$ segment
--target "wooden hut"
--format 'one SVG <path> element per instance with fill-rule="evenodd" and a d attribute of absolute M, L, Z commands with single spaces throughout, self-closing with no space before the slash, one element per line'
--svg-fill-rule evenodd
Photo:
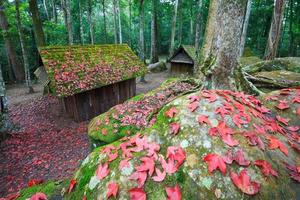
<path fill-rule="evenodd" d="M 194 69 L 194 65 L 196 61 L 196 51 L 194 46 L 188 45 L 181 45 L 175 52 L 171 57 L 169 60 L 171 66 L 170 70 L 172 75 L 187 74 L 193 74 Z"/>
<path fill-rule="evenodd" d="M 114 105 L 121 103 L 135 95 L 136 89 L 136 85 L 135 78 L 145 74 L 147 70 L 145 66 L 127 45 L 93 45 L 79 46 L 75 45 L 69 46 L 60 46 L 44 47 L 39 49 L 42 63 L 48 76 L 47 84 L 50 92 L 60 98 L 65 112 L 67 113 L 77 121 L 83 121 L 88 120 L 106 111 Z"/>

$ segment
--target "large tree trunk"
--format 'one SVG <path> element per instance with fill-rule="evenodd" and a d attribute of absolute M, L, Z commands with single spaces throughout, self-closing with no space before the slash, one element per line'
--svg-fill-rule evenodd
<path fill-rule="evenodd" d="M 285 1 L 283 0 L 275 0 L 275 5 L 273 13 L 273 16 L 269 33 L 267 44 L 265 52 L 265 59 L 268 60 L 273 60 L 276 56 L 279 43 L 281 34 L 281 30 L 284 13 Z"/>
<path fill-rule="evenodd" d="M 104 42 L 107 43 L 107 34 L 106 21 L 106 17 L 105 4 L 105 0 L 102 0 L 102 8 L 103 18 L 103 22 L 104 28 L 103 26 L 104 32 Z"/>
<path fill-rule="evenodd" d="M 18 81 L 20 82 L 24 80 L 24 72 L 21 65 L 16 53 L 16 51 L 11 40 L 9 30 L 9 26 L 4 10 L 5 9 L 3 4 L 4 2 L 5 1 L 0 1 L 0 26 L 2 30 L 5 47 L 8 60 L 9 63 L 12 69 L 13 73 L 15 77 L 11 77 L 13 82 L 14 80 L 14 78 Z"/>
<path fill-rule="evenodd" d="M 175 0 L 174 11 L 172 22 L 171 33 L 170 46 L 169 53 L 169 57 L 171 57 L 173 55 L 175 46 L 175 42 L 176 26 L 177 15 L 178 7 L 178 1 L 180 0 Z"/>
<path fill-rule="evenodd" d="M 139 11 L 139 50 L 140 58 L 144 63 L 145 61 L 145 49 L 144 32 L 144 0 L 140 0 Z M 146 76 L 142 76 L 140 81 L 142 82 L 146 82 L 145 77 Z"/>
<path fill-rule="evenodd" d="M 7 136 L 7 132 L 11 126 L 11 124 L 9 120 L 8 111 L 8 104 L 6 94 L 5 81 L 4 83 L 2 72 L 2 67 L 0 64 L 0 121 L 1 124 L 0 129 L 0 142 L 6 138 Z"/>
<path fill-rule="evenodd" d="M 29 0 L 29 7 L 31 14 L 34 30 L 36 42 L 38 47 L 44 46 L 46 45 L 45 38 L 42 26 L 42 23 L 40 17 L 36 0 Z"/>
<path fill-rule="evenodd" d="M 118 26 L 119 30 L 118 28 L 119 32 L 119 43 L 122 44 L 123 42 L 122 33 L 121 18 L 121 13 L 120 4 L 120 0 L 118 0 L 118 11 L 117 9 L 118 15 Z"/>
<path fill-rule="evenodd" d="M 119 43 L 118 42 L 118 24 L 117 20 L 118 21 L 117 6 L 117 0 L 113 0 L 113 7 L 114 17 L 113 15 L 114 19 L 114 34 L 115 44 Z"/>
<path fill-rule="evenodd" d="M 88 0 L 88 13 L 87 11 L 88 15 L 89 28 L 90 32 L 90 40 L 91 44 L 94 44 L 94 28 L 92 18 L 92 4 L 91 0 Z"/>
<path fill-rule="evenodd" d="M 79 21 L 80 35 L 80 39 L 82 46 L 84 43 L 84 39 L 83 26 L 82 11 L 81 0 L 78 0 L 78 4 L 79 16 Z"/>
<path fill-rule="evenodd" d="M 33 89 L 30 75 L 29 64 L 27 53 L 25 49 L 25 41 L 22 29 L 20 14 L 19 9 L 19 0 L 15 0 L 16 14 L 16 21 L 18 33 L 19 35 L 20 43 L 22 54 L 24 66 L 25 76 L 26 84 L 28 88 L 28 92 L 31 93 L 35 92 L 34 91 Z"/>
<path fill-rule="evenodd" d="M 238 65 L 238 60 L 240 55 L 239 50 L 241 43 L 241 37 L 244 18 L 246 10 L 247 0 L 229 0 L 225 1 L 219 0 L 212 0 L 210 3 L 208 21 L 206 29 L 204 47 L 203 46 L 202 64 L 200 68 L 202 73 L 197 72 L 199 76 L 203 78 L 203 86 L 207 89 L 229 89 L 234 90 L 237 88 L 234 77 L 234 72 Z"/>
<path fill-rule="evenodd" d="M 151 30 L 151 56 L 150 63 L 157 63 L 159 61 L 158 54 L 157 36 L 157 4 L 157 0 L 152 0 L 152 13 Z"/>
<path fill-rule="evenodd" d="M 202 19 L 201 15 L 202 17 L 202 0 L 198 0 L 198 6 L 197 19 L 196 23 L 195 40 L 195 44 L 196 54 L 198 55 L 200 47 L 200 39 L 201 31 Z"/>
<path fill-rule="evenodd" d="M 68 41 L 69 45 L 72 45 L 74 42 L 73 37 L 72 22 L 71 15 L 70 0 L 62 0 L 62 5 L 64 16 L 64 20 L 68 35 Z"/>
<path fill-rule="evenodd" d="M 250 15 L 251 11 L 251 8 L 252 0 L 248 0 L 246 11 L 246 15 L 245 13 L 243 28 L 241 38 L 240 55 L 241 56 L 242 56 L 244 51 L 247 35 L 247 30 L 249 22 Z"/>

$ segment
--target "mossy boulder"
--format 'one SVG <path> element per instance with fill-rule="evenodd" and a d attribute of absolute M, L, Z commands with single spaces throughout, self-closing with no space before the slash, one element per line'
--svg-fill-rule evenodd
<path fill-rule="evenodd" d="M 88 134 L 95 147 L 100 146 L 106 143 L 110 143 L 115 141 L 125 136 L 128 136 L 140 130 L 144 129 L 155 122 L 157 113 L 163 106 L 171 101 L 175 98 L 186 93 L 194 90 L 200 86 L 197 82 L 191 79 L 186 80 L 178 79 L 170 79 L 165 82 L 158 88 L 146 94 L 142 94 L 132 98 L 124 103 L 116 106 L 111 109 L 107 112 L 94 118 L 90 123 L 88 129 Z"/>
<path fill-rule="evenodd" d="M 241 57 L 239 62 L 242 66 L 246 66 L 254 64 L 262 61 L 262 59 L 259 59 L 261 58 L 254 56 L 250 56 L 252 57 Z"/>
<path fill-rule="evenodd" d="M 96 149 L 85 159 L 80 168 L 73 177 L 77 182 L 75 188 L 70 194 L 66 195 L 65 199 L 106 199 L 108 191 L 108 186 L 112 183 L 118 185 L 117 199 L 129 199 L 135 190 L 149 199 L 161 200 L 167 198 L 166 187 L 176 187 L 174 194 L 181 194 L 182 199 L 285 199 L 296 199 L 300 198 L 299 178 L 300 174 L 296 166 L 300 166 L 299 141 L 299 130 L 295 127 L 291 128 L 289 123 L 285 123 L 282 119 L 281 113 L 267 109 L 265 106 L 273 107 L 268 99 L 261 101 L 251 96 L 240 93 L 228 91 L 198 91 L 178 98 L 164 106 L 158 113 L 155 123 L 133 136 L 126 137 L 111 144 Z M 291 99 L 300 98 L 300 90 L 295 89 L 288 91 Z M 278 93 L 280 99 L 286 97 L 285 90 Z M 293 104 L 298 110 L 300 105 L 297 99 Z M 296 122 L 299 117 L 299 113 L 293 116 Z M 290 111 L 286 107 L 285 111 Z"/>

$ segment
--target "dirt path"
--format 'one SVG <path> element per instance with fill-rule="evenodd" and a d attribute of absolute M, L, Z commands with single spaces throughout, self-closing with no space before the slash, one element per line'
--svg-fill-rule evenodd
<path fill-rule="evenodd" d="M 76 123 L 71 119 L 63 115 L 61 106 L 56 97 L 46 96 L 42 96 L 43 88 L 39 85 L 34 85 L 35 94 L 26 94 L 26 87 L 22 85 L 8 86 L 7 92 L 10 108 L 10 118 L 17 127 L 11 134 L 11 136 L 0 144 L 0 198 L 6 195 L 17 191 L 27 186 L 29 181 L 35 179 L 44 181 L 51 180 L 58 180 L 68 178 L 72 175 L 81 162 L 89 153 L 89 144 L 86 127 L 88 122 Z M 147 83 L 142 83 L 137 80 L 137 94 L 144 93 L 157 87 L 167 78 L 168 74 L 166 71 L 161 73 L 151 73 L 146 76 Z"/>

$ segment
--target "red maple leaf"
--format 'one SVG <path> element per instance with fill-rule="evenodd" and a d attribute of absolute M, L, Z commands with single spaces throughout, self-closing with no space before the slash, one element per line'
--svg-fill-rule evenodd
<path fill-rule="evenodd" d="M 107 131 L 104 127 L 101 131 L 102 135 L 107 135 Z"/>
<path fill-rule="evenodd" d="M 157 182 L 161 182 L 165 179 L 166 175 L 166 171 L 161 172 L 158 168 L 155 168 L 156 176 L 153 176 L 152 179 Z"/>
<path fill-rule="evenodd" d="M 190 103 L 188 106 L 188 109 L 192 112 L 193 112 L 199 107 L 199 103 L 197 102 L 192 102 L 194 103 Z"/>
<path fill-rule="evenodd" d="M 287 105 L 287 101 L 283 100 L 280 100 L 278 105 L 276 107 L 281 110 L 284 110 L 289 108 L 288 103 Z"/>
<path fill-rule="evenodd" d="M 76 179 L 72 179 L 70 182 L 68 189 L 68 193 L 71 193 L 73 190 L 77 182 Z"/>
<path fill-rule="evenodd" d="M 264 160 L 257 160 L 254 162 L 254 166 L 255 165 L 261 168 L 261 170 L 264 176 L 268 176 L 272 175 L 276 177 L 278 177 L 278 173 L 273 169 L 271 164 Z"/>
<path fill-rule="evenodd" d="M 287 163 L 285 163 L 286 167 L 289 171 L 289 174 L 292 179 L 300 183 L 300 172 L 298 171 L 298 167 L 294 166 L 296 165 L 291 165 Z"/>
<path fill-rule="evenodd" d="M 288 131 L 289 130 L 293 132 L 297 132 L 300 128 L 299 126 L 292 126 L 288 127 Z"/>
<path fill-rule="evenodd" d="M 175 108 L 177 107 L 172 107 L 167 111 L 166 110 L 165 115 L 170 118 L 173 118 L 178 112 L 179 111 Z"/>
<path fill-rule="evenodd" d="M 231 146 L 236 146 L 240 143 L 238 141 L 233 139 L 231 135 L 233 134 L 233 130 L 227 126 L 225 122 L 224 121 L 220 121 L 222 122 L 219 122 L 217 128 L 223 142 L 228 145 Z"/>
<path fill-rule="evenodd" d="M 294 96 L 292 99 L 292 103 L 300 103 L 300 96 Z"/>
<path fill-rule="evenodd" d="M 216 154 L 212 153 L 208 154 L 202 159 L 206 162 L 207 162 L 208 166 L 208 170 L 211 174 L 214 170 L 219 169 L 223 174 L 224 176 L 226 173 L 226 165 L 222 157 Z"/>
<path fill-rule="evenodd" d="M 181 198 L 181 191 L 179 185 L 174 186 L 176 187 L 165 187 L 165 188 L 167 195 L 167 200 L 181 200 L 182 196 Z"/>
<path fill-rule="evenodd" d="M 232 155 L 232 151 L 229 150 L 226 154 L 226 155 L 222 157 L 224 161 L 228 164 L 230 164 L 234 161 L 240 165 L 243 166 L 248 166 L 250 165 L 250 161 L 245 159 L 244 152 L 240 149 L 234 154 L 236 155 Z"/>
<path fill-rule="evenodd" d="M 268 138 L 269 142 L 269 149 L 273 150 L 274 149 L 279 148 L 281 152 L 285 154 L 287 157 L 288 155 L 288 150 L 285 145 L 281 143 L 278 139 L 272 136 L 271 136 Z"/>
<path fill-rule="evenodd" d="M 202 96 L 205 96 L 203 97 L 208 98 L 208 100 L 210 103 L 216 101 L 217 97 L 212 91 L 204 90 L 202 92 Z"/>
<path fill-rule="evenodd" d="M 196 101 L 199 101 L 200 99 L 201 98 L 197 95 L 192 95 L 187 98 L 191 101 L 189 102 L 192 103 Z"/>
<path fill-rule="evenodd" d="M 178 134 L 180 129 L 180 125 L 176 122 L 174 122 L 170 124 L 170 133 L 174 135 L 177 135 Z"/>
<path fill-rule="evenodd" d="M 197 117 L 197 121 L 201 124 L 205 123 L 209 125 L 211 125 L 210 120 L 209 122 L 208 116 L 204 115 L 200 115 Z"/>
<path fill-rule="evenodd" d="M 30 181 L 29 179 L 28 186 L 29 187 L 33 187 L 31 186 L 42 184 L 44 181 L 40 179 L 31 179 Z"/>
<path fill-rule="evenodd" d="M 278 115 L 276 115 L 276 117 L 277 121 L 278 121 L 287 126 L 288 126 L 289 119 L 287 119 L 283 118 Z"/>
<path fill-rule="evenodd" d="M 97 169 L 96 172 L 96 177 L 100 180 L 101 180 L 107 176 L 110 172 L 109 167 L 108 169 L 108 165 L 106 162 L 104 165 L 100 164 Z"/>
<path fill-rule="evenodd" d="M 235 186 L 240 189 L 243 193 L 245 193 L 249 195 L 254 195 L 258 193 L 260 188 L 260 184 L 256 182 L 252 181 L 251 181 L 250 177 L 249 177 L 246 169 L 243 169 L 240 173 L 240 175 L 239 175 L 232 171 L 230 174 L 231 179 Z"/>
<path fill-rule="evenodd" d="M 139 188 L 133 188 L 129 190 L 130 196 L 130 200 L 146 200 L 146 193 L 144 192 L 145 191 Z"/>
<path fill-rule="evenodd" d="M 29 200 L 47 200 L 47 196 L 43 193 L 41 192 L 39 192 L 37 193 L 32 196 L 31 196 Z"/>
<path fill-rule="evenodd" d="M 297 108 L 296 112 L 300 117 L 300 106 L 299 108 Z"/>
<path fill-rule="evenodd" d="M 106 196 L 107 196 L 107 200 L 108 199 L 113 196 L 115 198 L 117 197 L 118 189 L 119 188 L 117 183 L 111 182 L 113 183 L 109 183 L 108 187 L 107 185 L 107 191 L 108 189 Z"/>
<path fill-rule="evenodd" d="M 175 168 L 178 169 L 183 163 L 186 157 L 186 155 L 184 149 L 180 147 L 173 146 L 169 146 L 167 149 L 167 156 L 168 160 L 171 160 L 172 162 L 176 162 Z"/>
<path fill-rule="evenodd" d="M 124 168 L 125 167 L 129 167 L 130 165 L 128 161 L 131 159 L 129 158 L 121 160 L 119 164 L 119 168 L 120 170 Z"/>
<path fill-rule="evenodd" d="M 149 171 L 148 172 L 151 177 L 153 173 L 155 168 L 155 162 L 153 157 L 143 157 L 140 159 L 142 162 L 142 164 L 138 166 L 135 167 L 136 170 L 140 172 L 145 172 Z"/>
<path fill-rule="evenodd" d="M 230 112 L 222 106 L 221 107 L 217 107 L 215 111 L 216 114 L 220 114 L 222 118 L 226 117 L 224 116 L 230 114 Z"/>
<path fill-rule="evenodd" d="M 147 178 L 147 172 L 143 172 L 135 171 L 134 174 L 133 172 L 129 178 L 130 180 L 134 180 L 137 181 L 138 187 L 138 188 L 142 188 L 144 185 Z"/>
<path fill-rule="evenodd" d="M 235 114 L 232 118 L 233 122 L 235 123 L 238 128 L 241 128 L 242 123 L 243 124 L 247 124 L 249 123 L 251 118 L 247 115 L 243 113 L 238 113 L 240 114 Z M 242 118 L 242 117 L 246 119 L 244 121 Z"/>
<path fill-rule="evenodd" d="M 265 148 L 264 142 L 261 139 L 257 134 L 249 132 L 244 132 L 243 135 L 248 139 L 248 143 L 253 146 L 257 146 L 262 150 L 266 149 Z"/>
<path fill-rule="evenodd" d="M 118 152 L 114 153 L 112 153 L 108 154 L 109 159 L 108 162 L 110 162 L 114 160 L 118 157 Z"/>

